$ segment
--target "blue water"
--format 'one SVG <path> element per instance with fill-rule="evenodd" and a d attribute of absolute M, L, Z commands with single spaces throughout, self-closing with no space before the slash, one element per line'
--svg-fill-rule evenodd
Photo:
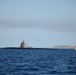
<path fill-rule="evenodd" d="M 0 49 L 0 75 L 76 75 L 76 51 L 74 50 L 34 50 L 22 49 L 24 50 L 18 49 L 10 49 L 12 50 L 8 49 Z"/>

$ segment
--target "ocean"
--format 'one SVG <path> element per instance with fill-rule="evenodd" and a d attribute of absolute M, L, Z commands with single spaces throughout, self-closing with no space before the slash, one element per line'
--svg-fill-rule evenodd
<path fill-rule="evenodd" d="M 0 49 L 0 75 L 76 75 L 76 50 L 69 49 L 59 50 L 49 50 L 47 49 L 48 50 L 44 50 L 42 49 L 43 50 L 39 50 L 37 49 L 38 50 L 24 49 Z"/>

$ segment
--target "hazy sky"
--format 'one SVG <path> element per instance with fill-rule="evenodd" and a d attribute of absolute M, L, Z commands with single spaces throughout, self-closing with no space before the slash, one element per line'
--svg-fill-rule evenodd
<path fill-rule="evenodd" d="M 20 44 L 24 39 L 28 46 L 39 47 L 51 47 L 57 45 L 76 45 L 76 14 L 76 0 L 0 0 L 0 47 L 13 46 L 20 46 Z"/>

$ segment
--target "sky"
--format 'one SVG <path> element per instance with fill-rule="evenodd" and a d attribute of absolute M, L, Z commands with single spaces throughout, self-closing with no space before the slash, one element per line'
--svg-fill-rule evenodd
<path fill-rule="evenodd" d="M 76 45 L 76 33 L 75 35 L 76 29 L 76 0 L 0 0 L 0 47 L 19 47 L 21 42 L 22 42 L 24 39 L 28 46 L 37 47 L 52 47 L 58 45 Z"/>

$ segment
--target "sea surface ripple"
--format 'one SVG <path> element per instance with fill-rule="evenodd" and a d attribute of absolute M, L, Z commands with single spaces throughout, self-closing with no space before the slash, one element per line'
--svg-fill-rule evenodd
<path fill-rule="evenodd" d="M 22 49 L 0 49 L 0 75 L 76 75 L 76 51 L 74 50 L 65 50 L 67 49 L 63 50 L 38 50 Z"/>

